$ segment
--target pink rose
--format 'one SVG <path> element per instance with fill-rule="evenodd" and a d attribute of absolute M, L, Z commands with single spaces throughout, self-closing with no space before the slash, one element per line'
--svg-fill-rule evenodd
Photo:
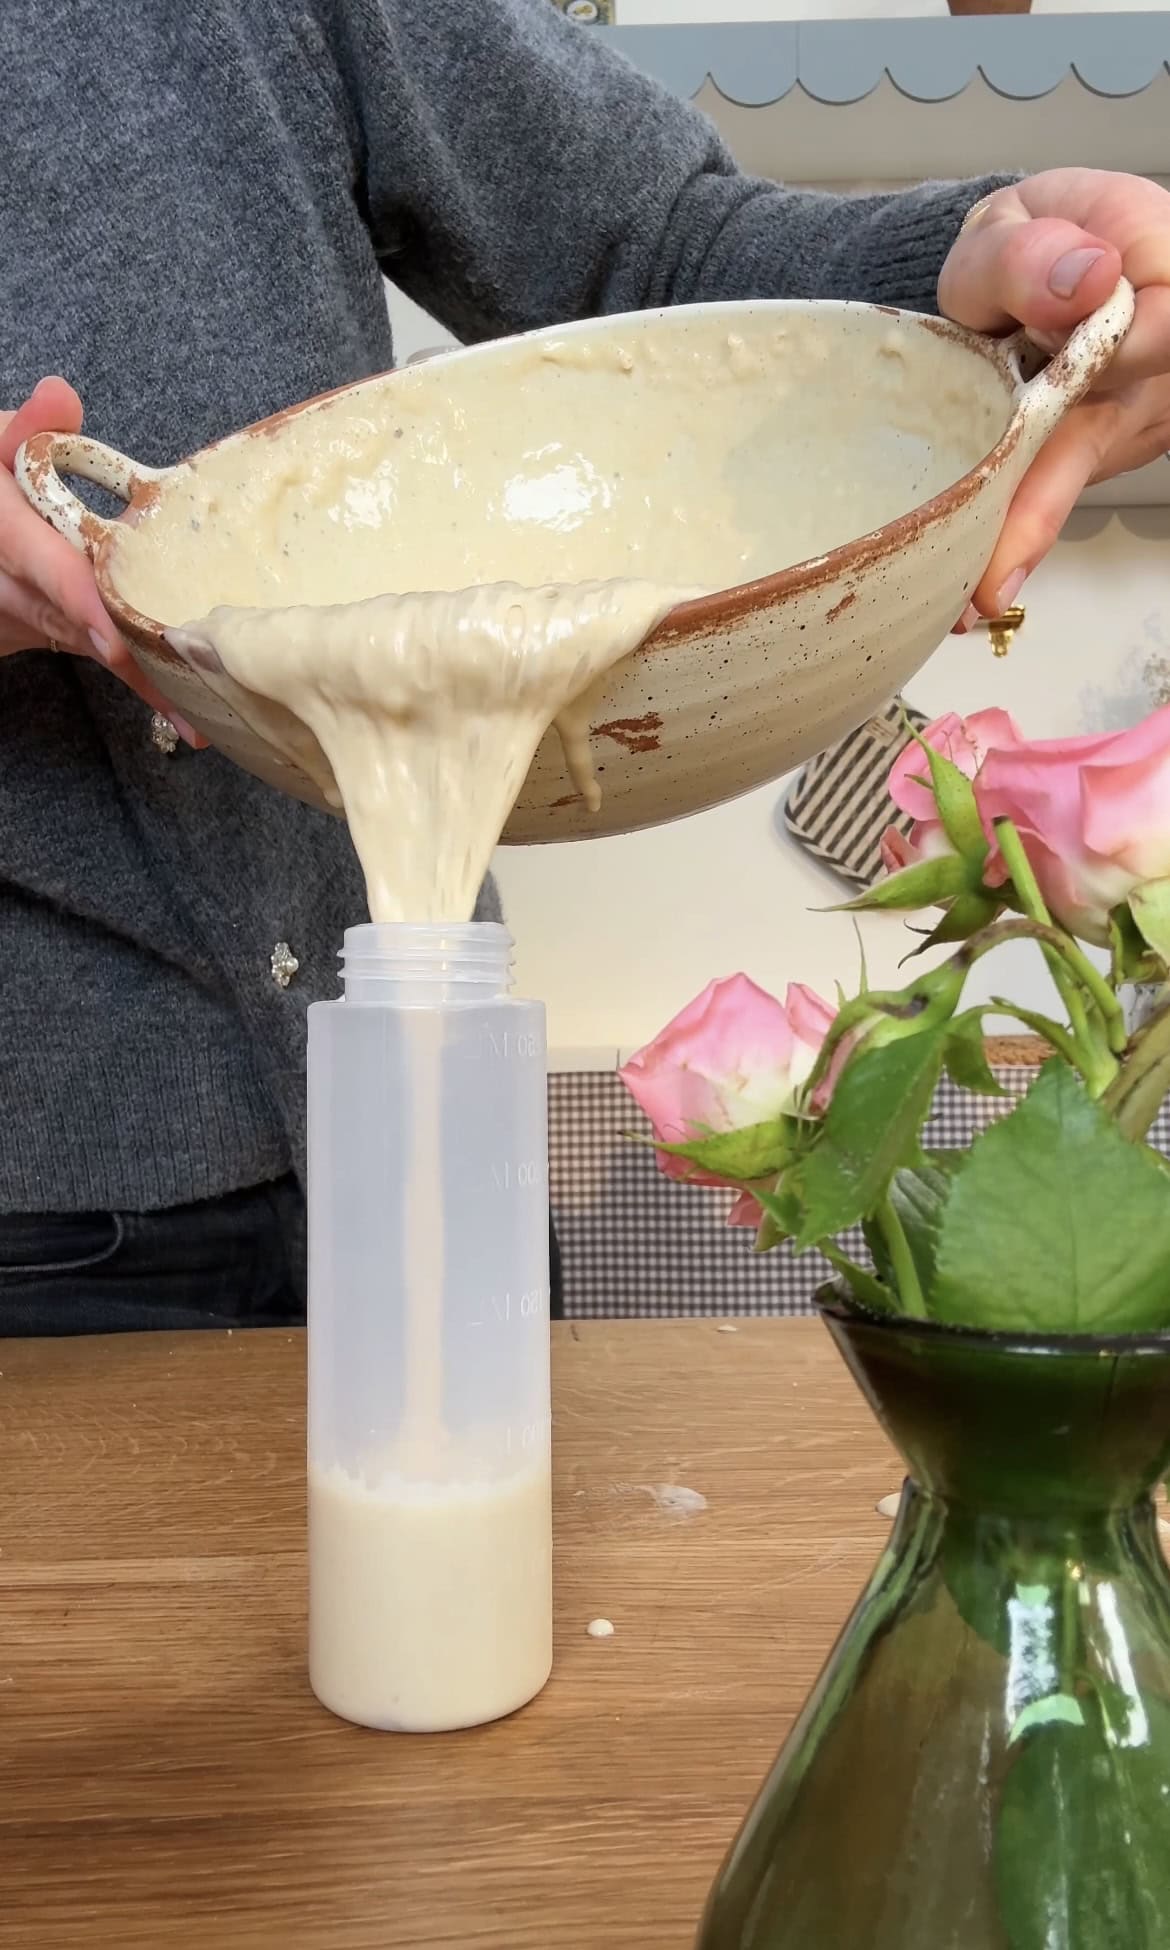
<path fill-rule="evenodd" d="M 1016 826 L 1045 901 L 1055 918 L 1082 938 L 1106 946 L 1109 914 L 1141 885 L 1170 878 L 1170 706 L 1164 706 L 1131 730 L 1068 739 L 1036 741 L 987 752 L 976 780 L 976 800 L 989 838 L 996 818 L 1009 818 Z"/>
<path fill-rule="evenodd" d="M 895 828 L 888 829 L 881 842 L 883 865 L 892 873 L 954 851 L 939 818 L 929 779 L 928 761 L 918 741 L 914 739 L 903 749 L 892 768 L 888 788 L 893 804 L 916 822 L 908 837 Z M 921 735 L 922 741 L 951 761 L 968 778 L 974 780 L 991 749 L 1012 750 L 1025 744 L 1011 716 L 1000 709 L 988 709 L 965 719 L 951 712 L 929 724 Z"/>
<path fill-rule="evenodd" d="M 880 841 L 882 863 L 888 873 L 896 873 L 905 869 L 954 852 L 941 821 L 917 821 L 907 836 L 897 827 L 887 828 Z"/>
<path fill-rule="evenodd" d="M 793 1108 L 798 1090 L 809 1075 L 836 1012 L 804 985 L 790 984 L 783 1005 L 742 974 L 714 982 L 619 1072 L 660 1141 L 673 1144 L 766 1122 Z M 727 1181 L 702 1171 L 687 1160 L 659 1153 L 660 1168 L 669 1176 L 693 1183 L 721 1184 Z M 733 1209 L 732 1224 L 758 1224 L 761 1213 L 750 1193 L 742 1193 Z"/>
<path fill-rule="evenodd" d="M 922 736 L 933 748 L 946 754 L 973 783 L 976 803 L 991 849 L 984 870 L 986 885 L 1001 886 L 1008 875 L 995 843 L 995 821 L 1006 817 L 1015 825 L 1049 911 L 1073 933 L 1100 946 L 1109 943 L 1109 914 L 1143 885 L 1170 879 L 1170 706 L 1165 706 L 1128 731 L 1057 740 L 1025 741 L 1009 714 L 990 709 L 963 720 L 952 713 L 930 725 Z M 950 851 L 930 789 L 917 782 L 926 767 L 923 752 L 912 743 L 901 753 L 891 772 L 890 791 L 895 804 L 917 822 L 908 838 L 892 828 L 883 839 L 883 861 L 893 872 Z"/>
<path fill-rule="evenodd" d="M 968 779 L 974 779 L 990 749 L 1010 749 L 1025 742 L 1010 715 L 1000 709 L 987 709 L 964 719 L 952 712 L 930 723 L 921 734 L 922 742 L 950 760 Z M 929 782 L 928 762 L 917 738 L 905 746 L 892 767 L 889 780 L 889 795 L 900 811 L 921 822 L 937 821 L 935 801 Z"/>
<path fill-rule="evenodd" d="M 740 1191 L 727 1215 L 726 1221 L 727 1227 L 748 1228 L 758 1232 L 763 1216 L 762 1209 L 756 1197 L 749 1191 Z"/>

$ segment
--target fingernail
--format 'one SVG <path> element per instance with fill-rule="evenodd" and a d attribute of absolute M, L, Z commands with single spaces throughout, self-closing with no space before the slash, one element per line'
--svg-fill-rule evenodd
<path fill-rule="evenodd" d="M 183 741 L 196 750 L 205 748 L 207 741 L 202 738 L 187 721 L 172 710 L 168 709 L 167 715 L 175 730 Z"/>
<path fill-rule="evenodd" d="M 1002 614 L 1011 608 L 1027 579 L 1028 572 L 1026 568 L 1019 568 L 1011 573 L 1000 587 L 995 600 L 997 611 Z"/>
<path fill-rule="evenodd" d="M 91 628 L 88 633 L 95 652 L 102 661 L 108 664 L 112 659 L 114 654 L 112 644 L 95 629 Z"/>
<path fill-rule="evenodd" d="M 975 626 L 979 619 L 979 613 L 973 604 L 969 604 L 954 627 L 952 633 L 961 635 L 967 633 Z"/>
<path fill-rule="evenodd" d="M 1072 298 L 1091 269 L 1106 253 L 1100 248 L 1081 248 L 1067 253 L 1056 261 L 1049 274 L 1049 288 L 1053 295 L 1061 299 Z"/>

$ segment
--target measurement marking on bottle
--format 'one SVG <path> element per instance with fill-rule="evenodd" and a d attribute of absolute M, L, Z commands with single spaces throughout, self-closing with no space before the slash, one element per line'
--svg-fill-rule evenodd
<path fill-rule="evenodd" d="M 540 1318 L 548 1313 L 550 1298 L 549 1287 L 539 1286 L 514 1295 L 510 1290 L 487 1295 L 481 1314 L 470 1321 L 469 1326 L 480 1328 L 491 1323 L 488 1318 L 498 1324 L 507 1324 L 514 1320 L 526 1320 Z"/>
<path fill-rule="evenodd" d="M 516 1428 L 508 1424 L 505 1434 L 505 1453 L 510 1455 L 516 1452 L 529 1453 L 536 1448 L 542 1434 L 542 1425 L 531 1421 Z"/>
<path fill-rule="evenodd" d="M 490 1054 L 498 1058 L 526 1061 L 542 1057 L 543 1051 L 540 1038 L 533 1032 L 489 1031 L 485 1033 Z"/>
<path fill-rule="evenodd" d="M 528 1189 L 540 1187 L 544 1183 L 545 1169 L 543 1162 L 538 1159 L 526 1159 L 517 1161 L 503 1160 L 490 1166 L 492 1184 L 499 1190 Z"/>

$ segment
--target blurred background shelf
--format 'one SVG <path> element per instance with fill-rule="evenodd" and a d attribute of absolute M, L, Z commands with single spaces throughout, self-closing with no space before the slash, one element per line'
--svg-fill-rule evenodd
<path fill-rule="evenodd" d="M 918 178 L 924 173 L 975 174 L 1000 144 L 1021 168 L 1037 169 L 1069 160 L 1070 138 L 1082 162 L 1155 174 L 1169 166 L 1166 108 L 1170 99 L 1170 13 L 1143 11 L 1051 14 L 979 19 L 870 17 L 599 27 L 633 62 L 685 97 L 718 101 L 720 122 L 752 148 L 736 148 L 743 161 L 789 179 L 812 174 L 826 181 L 887 174 Z"/>

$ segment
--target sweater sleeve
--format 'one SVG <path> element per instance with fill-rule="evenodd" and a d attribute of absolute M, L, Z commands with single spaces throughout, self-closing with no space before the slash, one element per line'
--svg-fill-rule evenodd
<path fill-rule="evenodd" d="M 903 192 L 855 197 L 787 188 L 740 173 L 709 119 L 633 68 L 602 36 L 576 26 L 543 0 L 318 0 L 356 130 L 360 174 L 356 189 L 381 265 L 395 283 L 463 340 L 473 340 L 601 313 L 710 299 L 762 296 L 869 300 L 934 312 L 939 271 L 969 207 L 1009 177 L 928 185 Z"/>

